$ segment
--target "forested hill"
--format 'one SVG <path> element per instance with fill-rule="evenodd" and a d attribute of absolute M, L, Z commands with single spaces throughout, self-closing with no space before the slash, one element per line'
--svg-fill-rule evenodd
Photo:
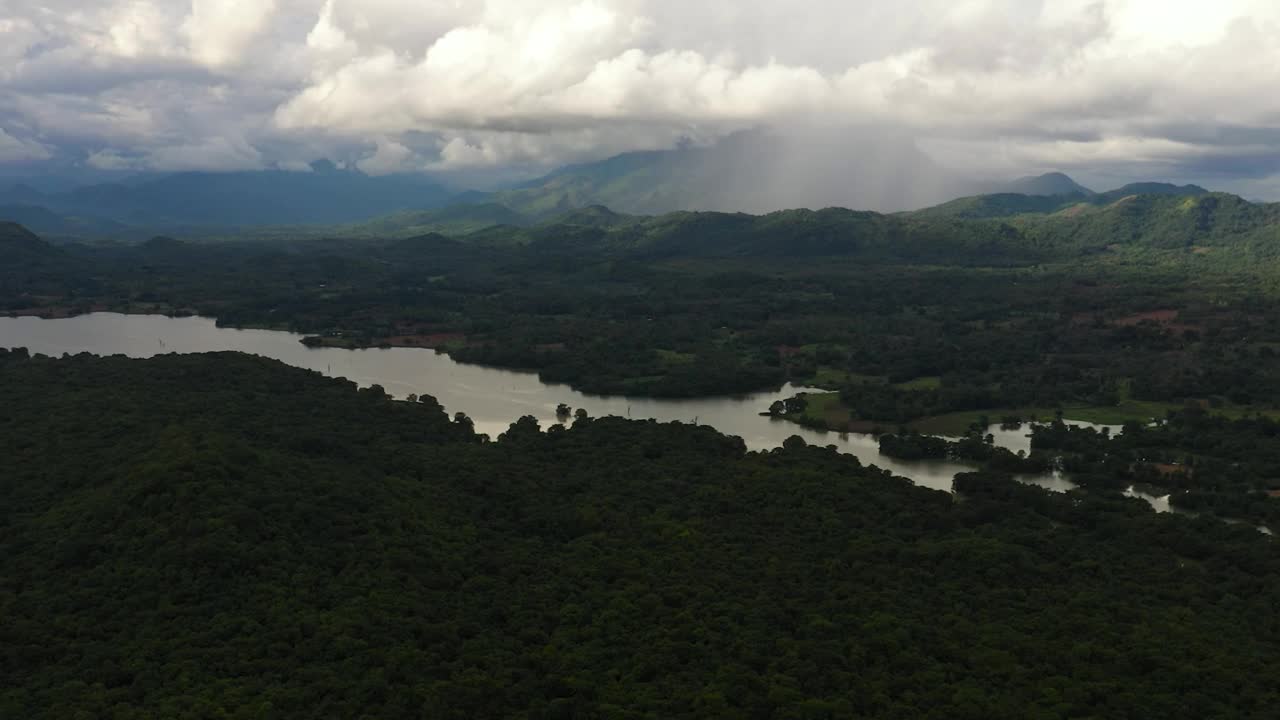
<path fill-rule="evenodd" d="M 831 451 L 801 444 L 758 455 L 709 429 L 604 418 L 546 432 L 523 420 L 496 442 L 484 442 L 429 399 L 413 404 L 259 358 L 237 355 L 41 359 L 0 353 L 0 610 L 0 717 L 71 717 L 782 718 L 1270 717 L 1280 698 L 1280 559 L 1273 542 L 1247 528 L 1154 514 L 1137 500 L 1055 496 L 992 476 L 963 476 L 964 502 L 887 476 Z"/>
<path fill-rule="evenodd" d="M 1009 224 L 1043 252 L 1057 257 L 1122 250 L 1153 251 L 1180 251 L 1204 255 L 1215 254 L 1229 260 L 1274 260 L 1280 250 L 1280 204 L 1252 203 L 1232 194 L 1208 192 L 1194 186 L 1183 187 L 1139 185 L 1130 189 L 1144 191 L 1125 194 L 1125 189 L 1088 197 L 993 195 L 966 198 L 914 214 L 915 218 L 937 222 L 982 222 Z"/>
<path fill-rule="evenodd" d="M 20 251 L 42 253 L 50 252 L 51 248 L 28 229 L 17 223 L 0 221 L 0 243 L 3 243 L 3 248 L 8 251 Z"/>
<path fill-rule="evenodd" d="M 1044 255 L 1008 223 L 894 215 L 834 208 L 819 210 L 790 210 L 761 215 L 715 212 L 678 212 L 656 216 L 627 215 L 603 206 L 593 206 L 565 213 L 542 223 L 493 203 L 401 214 L 364 223 L 333 228 L 329 236 L 377 240 L 443 234 L 480 247 L 525 248 L 533 252 L 576 253 L 583 256 L 646 259 L 689 257 L 787 257 L 852 256 L 874 261 L 913 261 L 967 264 L 1033 262 Z M 272 238 L 282 234 L 270 231 Z"/>
<path fill-rule="evenodd" d="M 892 215 L 832 208 L 817 211 L 793 210 L 761 215 L 703 212 L 683 212 L 651 217 L 620 216 L 600 207 L 568 214 L 550 223 L 526 227 L 494 226 L 469 235 L 472 241 L 490 245 L 526 245 L 639 257 L 799 257 L 854 256 L 871 260 L 969 265 L 1046 262 L 1123 249 L 1146 251 L 1235 252 L 1241 257 L 1273 259 L 1280 244 L 1280 204 L 1255 204 L 1230 194 L 1187 191 L 1125 195 L 1102 203 L 1095 199 L 1111 197 L 1108 192 L 1087 198 L 1003 194 L 969 198 L 926 211 Z"/>
<path fill-rule="evenodd" d="M 1078 206 L 1066 209 L 1048 218 L 1028 218 L 1027 231 L 1047 241 L 1087 249 L 1099 249 L 1117 245 L 1130 245 L 1163 250 L 1182 249 L 1197 252 L 1232 251 L 1273 259 L 1280 250 L 1280 204 L 1255 204 L 1230 194 L 1211 193 L 1188 196 L 1148 194 L 1126 196 L 1107 205 L 1096 207 Z"/>
<path fill-rule="evenodd" d="M 16 223 L 0 221 L 0 278 L 9 272 L 20 272 L 44 264 L 56 263 L 63 255 L 58 249 L 43 240 L 23 226 Z"/>
<path fill-rule="evenodd" d="M 1280 220 L 1280 204 L 1256 204 L 1226 193 L 1211 193 L 1199 187 L 1141 183 L 1101 193 L 1037 194 L 1000 193 L 963 198 L 917 212 L 889 214 L 836 208 L 782 211 L 761 215 L 704 211 L 677 212 L 653 216 L 629 215 L 598 205 L 570 211 L 542 220 L 493 202 L 396 215 L 331 229 L 330 236 L 377 239 L 440 233 L 482 246 L 539 248 L 546 250 L 641 258 L 676 257 L 797 257 L 850 256 L 878 261 L 981 265 L 1025 264 L 1068 259 L 1126 247 L 1141 250 L 1192 250 L 1201 245 L 1237 250 L 1252 257 L 1273 257 Z"/>
<path fill-rule="evenodd" d="M 1170 192 L 1126 195 L 1108 202 L 1098 202 L 1107 192 L 1089 198 L 1003 194 L 967 198 L 917 213 L 888 214 L 840 209 L 782 211 L 765 215 L 707 212 L 680 212 L 657 216 L 630 216 L 598 206 L 570 212 L 541 224 L 499 205 L 454 206 L 446 209 L 403 214 L 361 224 L 333 228 L 330 237 L 376 240 L 392 240 L 441 233 L 465 244 L 488 248 L 525 248 L 534 253 L 575 253 L 582 256 L 646 259 L 690 257 L 793 258 L 845 256 L 880 262 L 968 265 L 1015 265 L 1058 261 L 1129 248 L 1138 251 L 1227 252 L 1235 260 L 1273 259 L 1280 244 L 1280 204 L 1256 204 L 1228 194 Z M 314 231 L 269 231 L 260 241 L 313 236 Z"/>
<path fill-rule="evenodd" d="M 1210 194 L 1206 189 L 1194 185 L 1178 186 L 1173 184 L 1148 182 L 1130 184 L 1106 192 L 1096 193 L 1083 188 L 1073 191 L 1051 193 L 1045 192 L 1005 191 L 958 198 L 936 206 L 916 211 L 914 216 L 938 218 L 995 218 L 1026 214 L 1048 214 L 1069 210 L 1076 214 L 1089 207 L 1105 207 L 1134 196 L 1168 196 L 1192 198 Z"/>

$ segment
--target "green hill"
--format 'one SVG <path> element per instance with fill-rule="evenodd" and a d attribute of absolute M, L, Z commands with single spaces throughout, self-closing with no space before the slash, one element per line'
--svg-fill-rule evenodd
<path fill-rule="evenodd" d="M 0 221 L 0 245 L 6 253 L 18 253 L 34 255 L 45 255 L 57 253 L 55 248 L 42 240 L 35 234 L 19 223 L 13 222 Z"/>
<path fill-rule="evenodd" d="M 1050 216 L 1029 220 L 1028 233 L 1050 243 L 1085 249 L 1099 249 L 1115 246 L 1130 246 L 1162 250 L 1189 249 L 1233 249 L 1273 257 L 1280 251 L 1280 204 L 1255 204 L 1233 195 L 1218 193 L 1192 195 L 1130 195 L 1101 206 L 1075 206 Z"/>
<path fill-rule="evenodd" d="M 0 312 L 28 307 L 34 304 L 31 298 L 35 296 L 57 296 L 69 287 L 78 287 L 81 283 L 77 272 L 88 265 L 82 258 L 74 256 L 62 248 L 51 245 L 23 226 L 16 223 L 0 221 Z"/>
<path fill-rule="evenodd" d="M 601 228 L 615 228 L 632 225 L 643 222 L 645 218 L 616 212 L 602 205 L 592 205 L 587 207 L 571 211 L 555 218 L 546 224 L 552 225 L 573 226 Z"/>
<path fill-rule="evenodd" d="M 1142 195 L 1199 196 L 1209 194 L 1208 190 L 1196 185 L 1179 186 L 1166 183 L 1147 182 L 1129 184 L 1113 190 L 1099 194 L 1091 200 L 1095 204 L 1108 204 L 1129 196 Z"/>
<path fill-rule="evenodd" d="M 104 218 L 84 215 L 71 215 L 55 212 L 44 207 L 33 205 L 14 205 L 0 205 L 0 219 L 19 223 L 45 236 L 72 237 L 90 237 L 117 236 L 127 232 L 127 226 Z"/>
<path fill-rule="evenodd" d="M 348 236 L 393 237 L 439 233 L 479 247 L 528 247 L 536 251 L 642 258 L 683 257 L 809 257 L 844 256 L 876 261 L 970 265 L 1031 263 L 1075 257 L 1121 246 L 1162 251 L 1222 247 L 1270 256 L 1275 252 L 1280 205 L 1254 204 L 1232 195 L 1169 186 L 1156 194 L 1127 195 L 1104 203 L 1118 191 L 1089 196 L 999 194 L 968 197 L 914 213 L 885 214 L 836 208 L 782 211 L 763 215 L 713 212 L 677 212 L 654 216 L 624 215 L 598 205 L 569 212 L 539 224 L 530 224 L 526 218 L 500 205 L 463 206 L 384 219 L 344 231 Z"/>
<path fill-rule="evenodd" d="M 1035 195 L 1012 193 L 1000 193 L 960 198 L 937 206 L 912 213 L 917 218 L 954 218 L 965 219 L 988 218 L 1005 218 L 1016 215 L 1053 213 L 1067 206 L 1087 201 L 1085 195 Z"/>
<path fill-rule="evenodd" d="M 952 223 L 956 229 L 971 221 L 999 221 L 1015 227 L 1032 246 L 1059 257 L 1124 248 L 1159 251 L 1183 250 L 1208 255 L 1217 249 L 1233 251 L 1240 259 L 1280 257 L 1280 204 L 1252 203 L 1232 194 L 1210 192 L 1195 185 L 1179 186 L 1156 183 L 1140 183 L 1089 196 L 1038 196 L 1019 194 L 990 194 L 959 199 L 907 215 L 912 218 L 935 223 Z"/>
<path fill-rule="evenodd" d="M 402 212 L 362 222 L 329 229 L 325 232 L 345 237 L 376 237 L 380 238 L 409 237 L 434 233 L 449 235 L 463 235 L 498 226 L 522 226 L 530 223 L 525 216 L 499 203 L 457 204 L 435 210 Z"/>
<path fill-rule="evenodd" d="M 837 256 L 859 257 L 869 261 L 983 263 L 1029 262 L 1038 258 L 1038 251 L 1023 240 L 1019 231 L 1008 225 L 984 221 L 960 222 L 832 208 L 821 210 L 795 210 L 759 215 L 707 212 L 678 212 L 602 227 L 572 224 L 549 224 L 521 235 L 534 250 L 575 247 L 581 251 L 636 258 L 720 257 L 797 258 Z"/>
<path fill-rule="evenodd" d="M 64 257 L 62 250 L 48 243 L 19 223 L 0 221 L 0 257 L 4 260 L 0 264 L 0 268 L 12 270 L 35 265 L 48 265 Z"/>
<path fill-rule="evenodd" d="M 1036 196 L 1082 196 L 1086 197 L 1094 195 L 1093 191 L 1079 184 L 1062 172 L 1052 172 L 1037 176 L 1020 178 L 999 188 L 999 192 L 1005 194 L 1022 194 Z"/>
<path fill-rule="evenodd" d="M 1137 183 L 1101 193 L 1095 193 L 1067 179 L 1077 190 L 1055 193 L 1030 191 L 1037 188 L 1033 184 L 998 192 L 958 198 L 939 205 L 913 212 L 916 217 L 943 218 L 985 218 L 1010 217 L 1015 215 L 1052 213 L 1082 205 L 1105 206 L 1128 197 L 1140 195 L 1155 195 L 1185 197 L 1197 197 L 1208 193 L 1206 189 L 1193 185 L 1179 186 L 1162 183 Z"/>

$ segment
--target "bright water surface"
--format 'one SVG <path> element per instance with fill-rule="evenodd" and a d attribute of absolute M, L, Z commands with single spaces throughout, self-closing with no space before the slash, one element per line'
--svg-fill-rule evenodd
<path fill-rule="evenodd" d="M 812 444 L 829 445 L 927 487 L 950 491 L 954 474 L 973 469 L 967 465 L 942 461 L 906 462 L 881 455 L 875 437 L 859 434 L 822 433 L 759 415 L 777 400 L 788 398 L 805 389 L 788 385 L 777 391 L 738 396 L 681 400 L 589 396 L 563 385 L 542 383 L 536 374 L 463 364 L 429 350 L 406 348 L 351 350 L 332 348 L 309 348 L 300 342 L 303 336 L 286 332 L 219 328 L 211 318 L 98 313 L 66 319 L 0 318 L 0 347 L 27 347 L 31 352 L 54 356 L 87 352 L 98 355 L 121 354 L 138 359 L 168 353 L 239 351 L 276 359 L 290 365 L 352 380 L 362 386 L 381 385 L 392 395 L 427 394 L 437 398 L 449 413 L 463 412 L 474 421 L 477 431 L 496 437 L 522 416 L 533 415 L 546 426 L 557 421 L 554 411 L 559 403 L 586 410 L 593 416 L 615 416 L 706 424 L 725 434 L 741 437 L 750 450 L 778 448 L 789 436 L 799 435 Z M 1008 431 L 991 428 L 998 443 L 1013 450 L 1029 450 L 1028 430 Z M 1058 474 L 1021 479 L 1061 492 L 1075 486 Z"/>

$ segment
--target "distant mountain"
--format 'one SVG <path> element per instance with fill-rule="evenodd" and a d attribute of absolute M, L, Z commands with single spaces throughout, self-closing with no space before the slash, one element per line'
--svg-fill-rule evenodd
<path fill-rule="evenodd" d="M 1280 204 L 1256 204 L 1226 193 L 1196 193 L 1183 195 L 1165 194 L 1129 194 L 1107 204 L 1079 205 L 1028 221 L 1028 231 L 1051 243 L 1098 249 L 1131 246 L 1156 249 L 1185 249 L 1205 253 L 1221 248 L 1271 257 L 1280 254 Z"/>
<path fill-rule="evenodd" d="M 846 207 L 886 212 L 919 209 L 959 197 L 989 194 L 1090 198 L 1096 193 L 1059 171 L 1005 182 L 979 180 L 935 164 L 910 138 L 888 131 L 882 133 L 821 131 L 790 135 L 761 130 L 738 133 L 708 147 L 685 146 L 674 150 L 627 153 L 591 163 L 568 166 L 524 185 L 489 196 L 492 201 L 504 204 L 530 217 L 545 219 L 598 204 L 625 213 L 652 215 L 684 210 L 761 213 L 796 208 Z"/>
<path fill-rule="evenodd" d="M 29 185 L 22 183 L 18 183 L 11 186 L 8 190 L 3 192 L 3 197 L 10 203 L 21 205 L 37 205 L 43 200 L 47 198 L 42 193 Z"/>
<path fill-rule="evenodd" d="M 332 229 L 332 233 L 346 237 L 406 238 L 431 234 L 458 235 L 466 234 L 492 227 L 505 225 L 520 226 L 531 224 L 528 218 L 504 205 L 493 203 L 451 205 L 440 209 L 397 213 Z"/>
<path fill-rule="evenodd" d="M 997 192 L 960 198 L 914 212 L 917 217 L 990 218 L 1000 218 L 1031 214 L 1049 214 L 1080 206 L 1105 206 L 1127 197 L 1149 195 L 1175 197 L 1197 197 L 1209 194 L 1206 189 L 1193 185 L 1179 186 L 1162 183 L 1137 183 L 1097 194 L 1076 184 L 1065 175 L 1051 174 L 1058 177 L 1044 176 L 1016 182 L 1029 189 L 1041 189 L 1077 187 L 1081 191 L 1057 194 Z"/>
<path fill-rule="evenodd" d="M 1101 194 L 1094 199 L 1094 203 L 1110 203 L 1125 197 L 1140 195 L 1203 196 L 1210 193 L 1210 191 L 1197 185 L 1189 185 L 1179 186 L 1167 183 L 1148 182 L 1130 184 Z"/>
<path fill-rule="evenodd" d="M 595 205 L 557 215 L 541 223 L 504 205 L 493 202 L 481 202 L 473 204 L 458 204 L 434 210 L 396 213 L 363 222 L 325 229 L 326 233 L 347 238 L 412 238 L 437 234 L 456 237 L 469 235 L 471 242 L 480 242 L 485 234 L 509 239 L 512 232 L 521 229 L 532 229 L 535 225 L 559 227 L 616 228 L 640 222 L 644 217 L 618 213 L 604 206 Z M 505 240 L 502 244 L 511 244 Z"/>
<path fill-rule="evenodd" d="M 889 211 L 921 207 L 980 190 L 977 186 L 939 167 L 908 138 L 888 131 L 880 133 L 816 130 L 788 135 L 767 131 L 742 132 L 708 147 L 685 146 L 674 150 L 626 153 L 597 162 L 569 166 L 517 188 L 494 194 L 491 199 L 535 219 L 546 219 L 598 204 L 625 213 L 650 215 L 682 210 L 738 212 L 766 212 L 798 207 L 817 208 L 833 206 Z"/>
<path fill-rule="evenodd" d="M 488 246 L 528 246 L 536 254 L 562 254 L 568 257 L 588 257 L 597 254 L 621 258 L 641 259 L 698 257 L 812 258 L 838 256 L 858 257 L 870 262 L 926 262 L 1007 264 L 1031 262 L 1039 259 L 1039 252 L 1017 229 L 997 223 L 948 220 L 936 222 L 907 215 L 830 208 L 822 210 L 791 210 L 759 215 L 736 213 L 682 211 L 605 226 L 573 225 L 576 215 L 565 216 L 565 223 L 552 223 L 532 228 L 494 228 L 460 239 Z"/>
<path fill-rule="evenodd" d="M 52 263 L 56 264 L 64 255 L 62 250 L 48 243 L 20 224 L 11 222 L 0 222 L 0 278 L 11 272 L 18 272 L 39 267 L 48 267 Z"/>
<path fill-rule="evenodd" d="M 634 224 L 643 221 L 643 217 L 619 213 L 601 205 L 593 205 L 578 210 L 574 210 L 557 217 L 553 220 L 551 224 L 599 228 L 616 228 Z"/>
<path fill-rule="evenodd" d="M 682 211 L 647 217 L 621 216 L 599 207 L 568 213 L 553 221 L 531 227 L 495 226 L 458 238 L 461 242 L 486 247 L 526 246 L 537 252 L 584 258 L 598 253 L 627 258 L 725 257 L 786 258 L 857 257 L 870 262 L 936 262 L 942 264 L 1027 264 L 1122 250 L 1183 252 L 1219 256 L 1229 261 L 1280 257 L 1280 204 L 1253 204 L 1231 194 L 1131 194 L 1111 203 L 1077 195 L 1056 197 L 1002 194 L 965 198 L 920 212 L 887 214 L 832 208 L 821 210 L 793 210 L 762 214 Z"/>
<path fill-rule="evenodd" d="M 0 221 L 0 246 L 9 251 L 32 252 L 42 254 L 56 253 L 56 249 L 44 242 L 35 234 L 19 223 L 14 222 Z"/>
<path fill-rule="evenodd" d="M 426 177 L 419 175 L 368 176 L 358 172 L 337 170 L 330 164 L 317 164 L 312 172 L 265 171 L 216 173 L 204 172 L 177 173 L 128 184 L 104 184 L 82 187 L 66 193 L 41 193 L 21 184 L 0 192 L 0 205 L 37 205 L 62 214 L 102 217 L 118 223 L 155 228 L 188 225 L 231 227 L 255 225 L 328 224 L 351 222 L 404 210 L 437 208 L 448 204 L 455 193 Z"/>
<path fill-rule="evenodd" d="M 108 236 L 122 234 L 127 230 L 127 226 L 105 218 L 88 216 L 65 215 L 40 206 L 24 205 L 0 205 L 0 220 L 16 222 L 44 236 L 61 237 Z"/>
<path fill-rule="evenodd" d="M 1055 195 L 1038 195 L 1003 193 L 995 193 L 961 198 L 911 213 L 917 217 L 938 218 L 947 217 L 969 219 L 1006 217 L 1026 214 L 1055 212 L 1067 205 L 1084 201 L 1084 196 L 1078 195 L 1061 196 Z"/>
<path fill-rule="evenodd" d="M 1082 196 L 1086 197 L 1094 195 L 1093 191 L 1079 184 L 1067 175 L 1060 172 L 1052 172 L 1043 175 L 1020 178 L 1010 183 L 998 186 L 992 193 L 1007 194 L 1017 194 L 1033 196 Z"/>

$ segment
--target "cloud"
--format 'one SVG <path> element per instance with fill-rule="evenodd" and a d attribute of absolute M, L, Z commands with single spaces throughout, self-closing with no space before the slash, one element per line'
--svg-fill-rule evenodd
<path fill-rule="evenodd" d="M 149 152 L 145 164 L 152 169 L 171 171 L 196 170 L 211 170 L 222 171 L 263 169 L 262 155 L 251 145 L 239 138 L 214 137 L 190 144 L 173 145 L 157 148 Z"/>
<path fill-rule="evenodd" d="M 19 162 L 48 159 L 51 155 L 48 149 L 38 143 L 32 141 L 19 139 L 11 135 L 4 129 L 0 127 L 0 163 Z"/>
<path fill-rule="evenodd" d="M 1273 152 L 1246 166 L 1247 155 L 1269 144 L 1240 142 L 1241 135 L 1280 131 L 1280 6 L 1265 0 L 1227 0 L 1198 4 L 1142 0 L 867 0 L 809 0 L 802 9 L 782 0 L 463 0 L 426 3 L 414 0 L 10 0 L 0 7 L 0 124 L 8 114 L 52 153 L 103 153 L 159 168 L 209 161 L 210 167 L 297 164 L 325 152 L 374 172 L 512 166 L 542 168 L 634 149 L 670 147 L 685 137 L 705 142 L 754 125 L 873 125 L 901 129 L 944 158 L 989 172 L 1104 166 L 1120 173 L 1216 171 L 1267 175 Z"/>
<path fill-rule="evenodd" d="M 376 145 L 376 149 L 373 154 L 358 161 L 357 166 L 360 170 L 370 175 L 383 175 L 413 171 L 422 169 L 422 162 L 411 149 L 399 143 L 384 138 L 379 140 Z"/>
<path fill-rule="evenodd" d="M 192 58 L 207 65 L 217 67 L 239 62 L 245 60 L 243 54 L 249 44 L 265 27 L 276 9 L 274 0 L 254 0 L 247 2 L 240 0 L 192 0 L 191 12 L 182 28 L 189 41 Z"/>
<path fill-rule="evenodd" d="M 187 144 L 166 145 L 150 149 L 144 153 L 129 155 L 107 148 L 89 153 L 85 163 L 91 167 L 102 170 L 133 170 L 182 171 L 203 170 L 220 171 L 257 170 L 265 167 L 262 155 L 252 146 L 240 138 L 214 137 Z"/>
<path fill-rule="evenodd" d="M 140 164 L 139 159 L 126 157 L 111 148 L 88 153 L 86 164 L 95 169 L 108 170 L 133 170 L 139 168 Z"/>
<path fill-rule="evenodd" d="M 1112 155 L 1149 131 L 1152 117 L 1189 118 L 1207 127 L 1246 127 L 1274 124 L 1280 113 L 1280 97 L 1266 91 L 1280 73 L 1278 13 L 1264 4 L 1239 2 L 1184 10 L 1142 0 L 1028 3 L 970 2 L 939 6 L 921 2 L 936 18 L 918 17 L 917 31 L 880 55 L 841 68 L 827 52 L 812 66 L 774 57 L 754 63 L 740 61 L 736 53 L 663 47 L 663 26 L 644 14 L 648 10 L 672 23 L 679 11 L 668 3 L 606 3 L 589 1 L 545 3 L 519 12 L 502 3 L 489 3 L 511 13 L 488 12 L 479 23 L 450 29 L 416 54 L 378 45 L 362 46 L 341 34 L 349 60 L 316 72 L 305 87 L 275 113 L 280 127 L 355 134 L 425 130 L 448 133 L 487 132 L 540 137 L 616 124 L 645 125 L 721 135 L 751 124 L 820 119 L 876 123 L 908 128 L 922 136 L 996 147 L 1035 145 L 1015 155 L 1029 162 L 1066 166 Z M 454 138 L 448 156 L 460 162 L 502 162 L 502 144 L 481 145 Z M 1161 137 L 1147 137 L 1173 156 L 1196 157 L 1213 145 L 1180 143 Z M 332 0 L 317 26 L 336 38 Z M 851 12 L 831 6 L 825 15 L 836 25 Z M 1151 159 L 1144 151 L 1131 159 L 1138 165 Z M 779 46 L 809 60 L 817 56 Z M 1257 72 L 1240 74 L 1243 63 Z"/>

